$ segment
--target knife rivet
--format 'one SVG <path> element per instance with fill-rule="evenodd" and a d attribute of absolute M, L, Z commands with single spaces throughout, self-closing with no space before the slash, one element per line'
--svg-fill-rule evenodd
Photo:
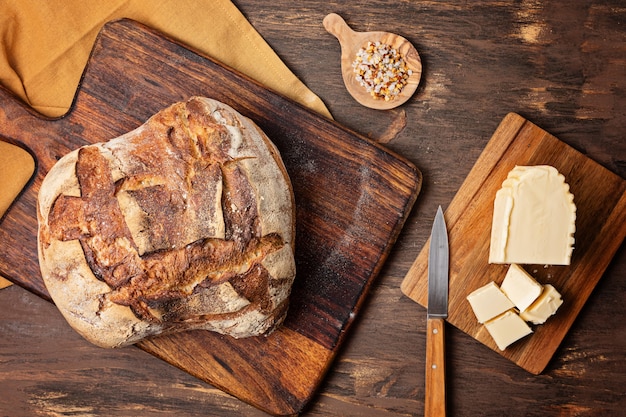
<path fill-rule="evenodd" d="M 432 369 L 436 369 L 437 367 L 437 365 L 436 364 L 432 364 Z"/>
<path fill-rule="evenodd" d="M 432 330 L 433 334 L 437 334 L 438 333 L 438 329 L 434 329 Z"/>

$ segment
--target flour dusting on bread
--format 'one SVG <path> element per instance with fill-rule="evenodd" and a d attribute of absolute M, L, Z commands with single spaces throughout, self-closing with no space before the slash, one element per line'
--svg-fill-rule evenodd
<path fill-rule="evenodd" d="M 156 335 L 193 329 L 206 329 L 239 338 L 267 334 L 280 325 L 285 317 L 295 272 L 294 252 L 295 220 L 293 192 L 288 176 L 277 149 L 257 125 L 225 104 L 204 97 L 194 97 L 161 110 L 140 127 L 108 142 L 85 146 L 66 155 L 52 168 L 43 181 L 38 200 L 38 244 L 40 268 L 51 297 L 70 325 L 88 340 L 102 347 L 125 346 Z"/>

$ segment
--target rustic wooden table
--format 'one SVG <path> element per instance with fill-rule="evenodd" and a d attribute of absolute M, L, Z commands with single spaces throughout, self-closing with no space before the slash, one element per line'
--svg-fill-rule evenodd
<path fill-rule="evenodd" d="M 424 173 L 424 186 L 404 229 L 329 374 L 303 415 L 313 416 L 406 416 L 423 414 L 424 384 L 425 309 L 401 294 L 400 283 L 428 237 L 436 206 L 449 204 L 500 121 L 510 111 L 518 113 L 626 179 L 626 8 L 621 0 L 573 0 L 569 2 L 530 1 L 502 2 L 485 1 L 393 2 L 259 1 L 235 0 L 237 6 L 286 63 L 324 101 L 338 122 L 379 142 L 411 160 Z M 110 416 L 114 415 L 261 416 L 266 414 L 134 347 L 111 351 L 93 347 L 71 331 L 54 306 L 16 286 L 0 291 L 0 416 Z M 543 374 L 533 376 L 451 326 L 447 330 L 448 402 L 449 416 L 621 416 L 626 408 L 626 303 L 626 257 L 622 246 Z M 382 112 L 361 107 L 345 92 L 340 75 L 338 42 L 324 30 L 321 21 L 330 12 L 340 13 L 356 31 L 387 30 L 401 34 L 416 44 L 424 66 L 422 82 L 414 97 L 403 107 Z"/>

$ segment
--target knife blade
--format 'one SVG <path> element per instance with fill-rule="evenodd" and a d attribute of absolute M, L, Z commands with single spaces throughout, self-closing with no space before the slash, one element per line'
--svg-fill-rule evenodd
<path fill-rule="evenodd" d="M 441 206 L 439 206 L 436 214 L 431 233 L 428 262 L 428 294 L 427 317 L 426 353 L 425 398 L 425 416 L 445 416 L 446 412 L 445 365 L 445 320 L 448 314 L 449 251 L 447 230 Z"/>

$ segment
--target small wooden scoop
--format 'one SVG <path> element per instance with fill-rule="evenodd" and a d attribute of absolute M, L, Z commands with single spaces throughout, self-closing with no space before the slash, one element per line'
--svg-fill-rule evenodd
<path fill-rule="evenodd" d="M 354 32 L 339 15 L 332 13 L 324 17 L 323 24 L 328 32 L 337 38 L 340 43 L 342 52 L 341 57 L 341 66 L 344 83 L 348 91 L 358 103 L 370 108 L 384 110 L 394 108 L 404 103 L 414 94 L 420 81 L 422 70 L 421 60 L 417 51 L 409 41 L 402 37 L 393 33 L 377 31 L 371 32 Z M 378 41 L 396 49 L 403 57 L 412 73 L 409 78 L 408 82 L 396 96 L 388 101 L 382 98 L 375 98 L 357 81 L 352 65 L 360 48 L 366 46 L 368 42 L 376 42 Z"/>

